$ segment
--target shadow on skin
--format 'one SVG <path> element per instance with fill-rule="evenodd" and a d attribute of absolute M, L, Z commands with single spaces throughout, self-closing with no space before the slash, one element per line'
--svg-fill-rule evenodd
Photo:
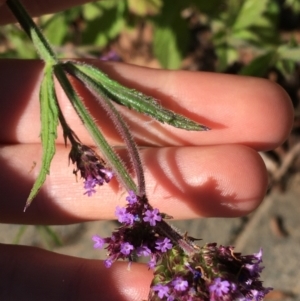
<path fill-rule="evenodd" d="M 138 144 L 143 146 L 160 145 L 188 145 L 192 143 L 184 138 L 186 130 L 182 130 L 182 139 L 166 130 L 166 124 L 162 124 L 146 116 L 121 106 L 117 105 L 124 113 L 123 115 L 125 120 L 128 124 L 133 136 L 136 137 Z M 121 76 L 115 68 L 114 66 L 101 65 L 101 69 L 105 72 L 112 78 L 116 78 L 118 82 L 129 88 L 133 88 L 153 97 L 164 107 L 175 112 L 181 112 L 181 114 L 194 121 L 214 129 L 221 129 L 226 128 L 226 126 L 207 119 L 194 113 L 175 101 L 172 102 L 172 107 L 170 107 L 170 101 L 166 101 L 170 96 L 155 90 L 143 87 L 141 84 L 129 80 Z M 111 125 L 107 129 L 107 125 L 111 123 L 107 114 L 99 109 L 100 105 L 95 101 L 93 102 L 89 101 L 86 105 L 91 113 L 96 112 L 102 112 L 96 114 L 96 121 L 101 129 L 104 129 L 104 133 L 110 137 L 119 141 L 119 143 L 123 143 L 118 134 L 116 134 Z M 82 99 L 93 99 L 93 97 L 89 91 L 87 91 L 85 87 L 75 79 L 74 80 L 75 86 Z M 146 125 L 150 122 L 151 126 Z"/>
<path fill-rule="evenodd" d="M 134 277 L 141 276 L 136 273 L 129 273 L 126 268 L 127 263 L 123 264 L 116 263 L 108 270 L 102 261 L 81 259 L 54 253 L 33 247 L 4 245 L 0 243 L 0 249 L 1 255 L 0 262 L 2 275 L 0 285 L 0 299 L 3 300 L 72 300 L 103 300 L 107 301 L 124 300 L 129 300 L 122 292 L 121 284 L 116 281 L 115 272 L 119 273 L 130 278 L 134 284 Z M 135 263 L 136 271 L 141 271 L 141 266 Z M 144 276 L 147 269 L 143 269 Z M 144 278 L 149 278 L 150 274 Z M 2 274 L 5 270 L 5 275 Z M 114 273 L 115 267 L 117 269 Z"/>
<path fill-rule="evenodd" d="M 34 90 L 38 78 L 41 74 L 41 69 L 43 64 L 41 61 L 33 63 L 29 60 L 24 60 L 20 61 L 16 60 L 1 60 L 1 69 L 6 71 L 1 73 L 3 76 L 0 80 L 0 90 L 1 100 L 0 109 L 1 123 L 2 125 L 9 124 L 9 126 L 4 126 L 0 127 L 0 131 L 1 143 L 13 143 L 17 140 L 16 131 L 19 121 L 22 116 L 25 109 L 27 108 L 28 102 Z M 10 68 L 13 61 L 20 65 L 20 68 Z M 20 84 L 22 85 L 22 89 L 18 89 Z M 25 65 L 30 65 L 30 68 L 29 68 Z"/>
<path fill-rule="evenodd" d="M 165 190 L 169 192 L 170 197 L 164 200 L 164 207 L 175 206 L 171 198 L 176 196 L 177 202 L 182 202 L 189 207 L 196 215 L 206 217 L 235 217 L 244 215 L 250 212 L 240 210 L 236 204 L 249 201 L 244 199 L 240 199 L 234 192 L 229 193 L 220 188 L 220 180 L 213 176 L 208 175 L 205 179 L 197 180 L 198 183 L 191 185 L 184 179 L 176 160 L 176 154 L 179 148 L 172 147 L 164 149 L 163 154 L 160 154 L 160 160 L 158 161 L 157 156 L 151 154 L 151 152 L 146 152 L 143 162 L 149 166 L 149 172 L 153 178 L 159 179 L 157 185 L 153 189 L 153 198 L 155 198 L 155 190 L 159 184 Z M 164 161 L 163 167 L 159 161 Z M 169 206 L 165 205 L 169 202 Z M 157 204 L 160 204 L 159 200 Z"/>

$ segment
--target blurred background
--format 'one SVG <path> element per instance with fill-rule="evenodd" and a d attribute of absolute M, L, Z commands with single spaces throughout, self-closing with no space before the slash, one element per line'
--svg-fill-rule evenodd
<path fill-rule="evenodd" d="M 189 235 L 203 238 L 204 242 L 214 240 L 221 244 L 231 244 L 236 246 L 236 250 L 251 253 L 257 252 L 261 246 L 264 250 L 264 262 L 267 267 L 263 274 L 265 285 L 275 288 L 266 298 L 272 300 L 300 300 L 300 208 L 299 204 L 300 188 L 300 114 L 299 110 L 300 86 L 300 0 L 187 0 L 183 1 L 165 0 L 105 0 L 94 2 L 52 15 L 47 15 L 34 19 L 61 58 L 92 58 L 104 60 L 114 60 L 154 68 L 181 69 L 196 71 L 210 71 L 254 76 L 267 78 L 280 84 L 290 95 L 295 109 L 294 127 L 290 136 L 282 146 L 270 152 L 261 153 L 269 173 L 269 191 L 263 204 L 252 214 L 243 218 L 225 219 L 224 218 L 175 222 L 178 227 L 189 231 Z M 100 221 L 67 226 L 44 226 L 0 225 L 0 242 L 33 245 L 53 250 L 60 253 L 89 258 L 102 258 L 106 254 L 93 250 L 91 236 L 97 233 L 103 236 L 108 236 L 118 223 Z M 30 41 L 16 24 L 0 27 L 0 58 L 38 58 Z"/>

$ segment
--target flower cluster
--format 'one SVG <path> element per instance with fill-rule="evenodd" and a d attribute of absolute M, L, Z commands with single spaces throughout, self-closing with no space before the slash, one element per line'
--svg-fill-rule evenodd
<path fill-rule="evenodd" d="M 105 167 L 105 163 L 103 159 L 100 158 L 94 150 L 87 146 L 76 142 L 72 144 L 72 148 L 70 152 L 69 157 L 73 164 L 76 164 L 76 170 L 73 171 L 76 175 L 79 170 L 81 177 L 85 179 L 84 184 L 84 189 L 86 190 L 85 194 L 89 196 L 93 195 L 96 191 L 95 188 L 98 184 L 100 186 L 107 183 L 111 180 L 113 176 L 113 172 L 109 168 Z"/>
<path fill-rule="evenodd" d="M 153 209 L 148 203 L 147 198 L 138 196 L 132 191 L 130 191 L 129 195 L 126 199 L 128 203 L 126 207 L 117 207 L 115 213 L 118 220 L 122 224 L 118 229 L 113 232 L 111 237 L 102 238 L 97 235 L 93 236 L 94 244 L 94 248 L 101 248 L 107 243 L 108 258 L 105 262 L 106 267 L 110 267 L 113 262 L 119 259 L 125 259 L 131 262 L 137 257 L 143 256 L 146 257 L 150 257 L 148 264 L 149 268 L 154 268 L 157 261 L 162 255 L 173 247 L 171 240 L 163 235 L 159 230 L 158 224 L 162 222 L 162 216 L 158 209 Z"/>
<path fill-rule="evenodd" d="M 245 301 L 260 301 L 272 289 L 263 287 L 260 279 L 262 256 L 261 250 L 256 254 L 244 256 L 239 253 L 235 253 L 233 247 L 218 246 L 214 242 L 200 247 L 194 244 L 187 236 L 183 237 L 173 231 L 163 219 L 163 214 L 150 206 L 146 197 L 137 196 L 132 190 L 126 199 L 128 203 L 126 207 L 116 207 L 116 217 L 122 225 L 112 233 L 112 237 L 102 238 L 97 235 L 93 236 L 94 248 L 102 248 L 107 244 L 108 258 L 105 262 L 106 267 L 110 267 L 115 260 L 122 259 L 127 260 L 131 263 L 136 257 L 142 256 L 149 257 L 148 266 L 154 270 L 154 278 L 152 282 L 148 301 L 228 301 L 234 300 Z"/>
<path fill-rule="evenodd" d="M 243 256 L 239 253 L 233 253 L 233 247 L 218 246 L 213 242 L 195 250 L 193 254 L 186 255 L 179 247 L 175 246 L 162 257 L 160 262 L 156 266 L 154 273 L 155 274 L 149 297 L 149 301 L 157 301 L 164 300 L 168 301 L 179 300 L 186 301 L 190 300 L 197 301 L 229 301 L 233 300 L 246 301 L 260 301 L 272 288 L 264 288 L 259 278 L 262 270 L 261 264 L 262 260 L 262 251 L 256 254 Z"/>

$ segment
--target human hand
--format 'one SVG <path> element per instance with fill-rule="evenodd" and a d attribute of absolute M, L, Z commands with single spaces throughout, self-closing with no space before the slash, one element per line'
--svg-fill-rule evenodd
<path fill-rule="evenodd" d="M 291 129 L 293 111 L 288 96 L 279 86 L 266 80 L 218 74 L 155 70 L 114 63 L 94 62 L 103 70 L 121 83 L 134 87 L 159 99 L 163 105 L 212 128 L 210 132 L 188 132 L 153 122 L 132 112 L 126 115 L 130 127 L 142 148 L 141 156 L 145 166 L 147 193 L 151 205 L 177 218 L 193 218 L 201 216 L 238 216 L 246 214 L 257 207 L 265 194 L 267 183 L 266 169 L 257 151 L 271 149 L 283 142 Z M 1 150 L 0 155 L 2 169 L 0 187 L 1 194 L 0 211 L 0 221 L 8 223 L 50 224 L 64 224 L 92 220 L 113 218 L 116 205 L 125 204 L 124 192 L 115 181 L 100 188 L 96 195 L 90 198 L 83 195 L 82 185 L 74 180 L 71 167 L 67 167 L 69 149 L 64 146 L 61 132 L 57 140 L 57 152 L 46 184 L 27 211 L 23 213 L 25 202 L 34 180 L 39 166 L 29 173 L 34 160 L 39 164 L 41 155 L 41 147 L 39 143 L 39 105 L 38 94 L 42 68 L 42 62 L 36 61 L 1 60 L 0 65 L 0 88 L 1 102 L 0 119 L 3 125 L 0 129 Z M 69 257 L 29 247 L 1 245 L 1 269 L 0 298 L 16 300 L 139 300 L 146 299 L 152 275 L 143 265 L 133 264 L 129 273 L 126 263 L 115 263 L 110 269 L 106 269 L 102 262 Z M 122 146 L 121 141 L 104 114 L 97 106 L 90 95 L 78 87 L 88 107 L 112 144 Z M 58 97 L 66 118 L 84 144 L 92 143 L 64 94 L 58 85 Z"/>

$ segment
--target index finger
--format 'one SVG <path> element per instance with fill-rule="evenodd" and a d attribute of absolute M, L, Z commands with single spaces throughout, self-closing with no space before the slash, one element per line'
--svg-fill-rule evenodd
<path fill-rule="evenodd" d="M 293 109 L 289 98 L 285 91 L 276 84 L 263 79 L 202 72 L 172 71 L 151 69 L 118 63 L 105 63 L 94 60 L 89 62 L 99 67 L 107 73 L 114 79 L 130 87 L 135 88 L 155 97 L 167 108 L 184 115 L 211 128 L 209 132 L 189 132 L 166 125 L 162 125 L 154 121 L 149 123 L 150 119 L 126 109 L 121 109 L 133 133 L 140 145 L 147 146 L 213 145 L 222 144 L 243 144 L 258 150 L 265 150 L 274 148 L 285 140 L 291 129 L 293 121 Z M 1 105 L 0 118 L 6 126 L 0 129 L 0 143 L 39 143 L 39 87 L 43 65 L 40 61 L 4 60 L 0 62 L 0 85 Z M 96 121 L 113 144 L 122 145 L 122 141 L 114 130 L 105 113 L 101 110 L 91 94 L 83 90 L 76 80 L 74 84 Z M 92 144 L 86 133 L 84 128 L 59 85 L 56 92 L 66 118 L 83 143 Z M 63 138 L 61 133 L 56 141 L 63 144 Z"/>

